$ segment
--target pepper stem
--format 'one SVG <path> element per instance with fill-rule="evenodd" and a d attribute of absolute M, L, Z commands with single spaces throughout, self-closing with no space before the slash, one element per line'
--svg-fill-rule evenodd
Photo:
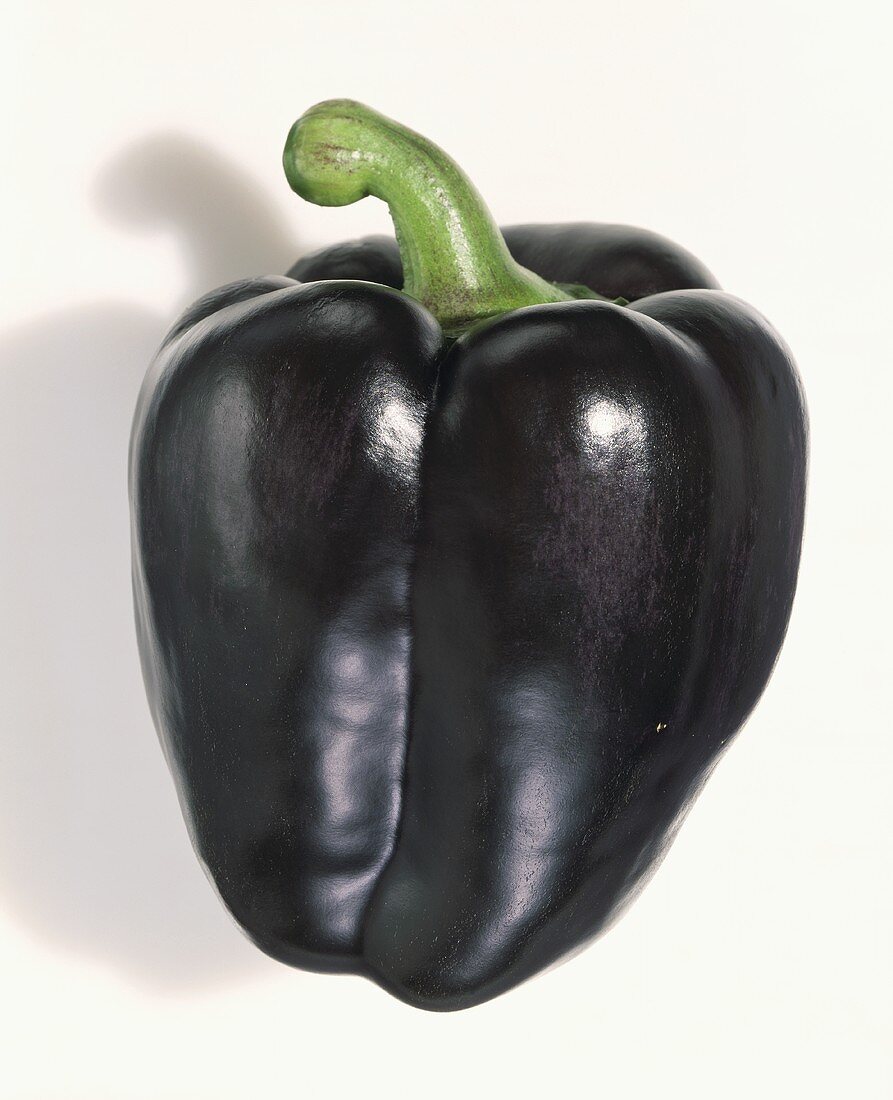
<path fill-rule="evenodd" d="M 291 128 L 282 158 L 289 184 L 302 198 L 322 206 L 349 205 L 371 194 L 387 203 L 394 223 L 404 271 L 404 292 L 424 304 L 448 333 L 458 333 L 477 320 L 530 305 L 569 300 L 580 294 L 569 293 L 517 264 L 511 256 L 499 230 L 478 191 L 454 161 L 429 140 L 358 102 L 344 99 L 326 101 L 309 109 Z"/>

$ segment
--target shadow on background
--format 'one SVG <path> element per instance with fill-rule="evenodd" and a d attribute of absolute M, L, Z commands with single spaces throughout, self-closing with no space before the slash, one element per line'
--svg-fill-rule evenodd
<path fill-rule="evenodd" d="M 268 203 L 253 179 L 211 149 L 182 134 L 164 133 L 144 138 L 124 151 L 98 179 L 97 196 L 102 210 L 113 223 L 144 232 L 171 232 L 181 243 L 189 301 L 223 283 L 251 275 L 284 273 L 299 258 L 293 230 Z"/>
<path fill-rule="evenodd" d="M 0 512 L 6 532 L 0 578 L 3 626 L 0 661 L 6 734 L 0 766 L 0 893 L 6 910 L 32 934 L 79 955 L 98 958 L 140 983 L 173 988 L 215 983 L 262 972 L 271 965 L 231 925 L 191 851 L 173 789 L 148 715 L 135 644 L 131 602 L 126 467 L 128 438 L 137 392 L 150 358 L 170 321 L 127 302 L 107 302 L 55 313 L 4 335 L 0 352 Z M 121 154 L 99 182 L 99 202 L 108 219 L 147 231 L 176 233 L 183 244 L 190 298 L 243 275 L 284 271 L 298 257 L 293 236 L 269 208 L 253 182 L 213 152 L 181 135 L 160 135 L 142 141 Z"/>

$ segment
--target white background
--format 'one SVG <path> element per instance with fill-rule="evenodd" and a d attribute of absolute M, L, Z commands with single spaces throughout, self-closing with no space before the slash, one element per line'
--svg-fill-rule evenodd
<path fill-rule="evenodd" d="M 881 3 L 540 2 L 260 2 L 61 2 L 7 5 L 0 48 L 3 123 L 0 435 L 2 761 L 0 765 L 0 1046 L 0 1095 L 6 1100 L 138 1100 L 318 1097 L 768 1097 L 890 1096 L 891 767 L 888 477 L 893 366 L 889 339 L 893 260 L 890 34 Z M 785 650 L 761 705 L 709 784 L 652 884 L 620 924 L 579 958 L 482 1008 L 443 1017 L 409 1009 L 362 980 L 297 973 L 264 958 L 231 926 L 192 855 L 143 697 L 131 621 L 125 459 L 136 389 L 156 343 L 184 303 L 217 284 L 250 273 L 282 272 L 303 250 L 389 225 L 379 203 L 320 211 L 291 194 L 280 171 L 280 150 L 291 121 L 314 101 L 335 96 L 358 97 L 433 137 L 471 173 L 501 222 L 583 219 L 641 223 L 681 241 L 782 331 L 800 363 L 812 416 L 811 489 L 801 585 Z"/>

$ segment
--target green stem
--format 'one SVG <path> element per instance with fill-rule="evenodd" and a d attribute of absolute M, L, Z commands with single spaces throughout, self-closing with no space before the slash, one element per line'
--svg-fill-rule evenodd
<path fill-rule="evenodd" d="M 426 305 L 449 334 L 459 332 L 478 319 L 536 304 L 569 300 L 581 296 L 582 287 L 567 292 L 514 262 L 497 226 L 480 195 L 456 163 L 432 142 L 358 102 L 332 99 L 312 107 L 291 128 L 282 159 L 290 186 L 304 199 L 323 206 L 349 205 L 371 194 L 387 203 L 394 223 L 404 271 L 404 292 Z"/>

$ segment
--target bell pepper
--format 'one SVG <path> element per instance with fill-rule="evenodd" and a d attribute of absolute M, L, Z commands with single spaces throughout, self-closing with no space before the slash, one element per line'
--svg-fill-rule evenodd
<path fill-rule="evenodd" d="M 290 130 L 283 163 L 292 189 L 317 205 L 346 205 L 371 194 L 388 203 L 397 234 L 322 250 L 285 275 L 246 279 L 210 293 L 187 310 L 162 343 L 139 397 L 130 454 L 135 609 L 149 702 L 194 845 L 224 904 L 260 949 L 298 968 L 365 974 L 408 1003 L 430 1009 L 462 1009 L 494 997 L 587 944 L 616 918 L 654 871 L 704 782 L 759 698 L 779 653 L 794 597 L 804 512 L 807 432 L 803 394 L 789 349 L 758 311 L 720 290 L 707 269 L 682 249 L 644 231 L 603 225 L 521 226 L 502 232 L 458 165 L 427 140 L 364 106 L 344 99 L 314 106 Z"/>

